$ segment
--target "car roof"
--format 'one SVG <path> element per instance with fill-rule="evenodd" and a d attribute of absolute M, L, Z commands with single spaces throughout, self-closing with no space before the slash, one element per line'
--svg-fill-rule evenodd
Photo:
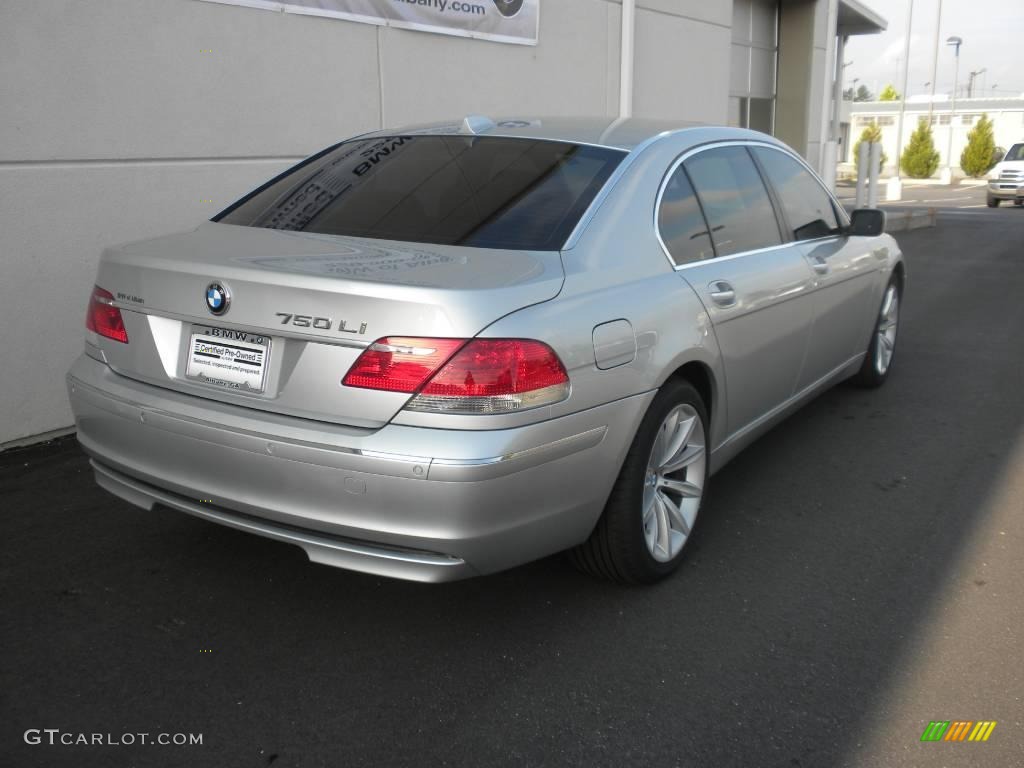
<path fill-rule="evenodd" d="M 689 121 L 641 118 L 614 118 L 606 116 L 556 117 L 490 117 L 479 115 L 471 115 L 453 120 L 413 125 L 373 132 L 360 137 L 365 138 L 401 135 L 470 135 L 530 138 L 609 147 L 629 152 L 651 139 L 671 135 L 690 136 L 695 144 L 713 140 L 750 139 L 779 143 L 768 135 L 754 131 Z"/>

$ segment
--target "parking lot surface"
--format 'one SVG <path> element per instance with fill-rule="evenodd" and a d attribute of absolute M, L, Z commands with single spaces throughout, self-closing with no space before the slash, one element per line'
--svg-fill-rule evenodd
<path fill-rule="evenodd" d="M 988 209 L 986 201 L 986 185 L 971 180 L 955 185 L 941 185 L 904 178 L 901 199 L 897 201 L 886 201 L 886 185 L 884 181 L 879 184 L 879 205 L 883 210 L 922 209 L 934 208 L 943 215 L 956 216 L 971 215 L 976 221 L 978 214 L 1000 215 L 998 209 Z M 856 200 L 856 188 L 854 182 L 843 182 L 838 187 L 837 196 L 844 205 L 852 207 Z M 1014 208 L 1013 203 L 1009 201 L 1002 201 L 1001 208 Z"/>
<path fill-rule="evenodd" d="M 889 384 L 873 393 L 842 386 L 829 391 L 747 450 L 712 480 L 707 503 L 678 575 L 652 588 L 619 588 L 579 575 L 560 557 L 490 577 L 436 587 L 392 581 L 310 565 L 300 550 L 169 512 L 145 513 L 100 491 L 74 440 L 0 454 L 0 642 L 7 652 L 0 669 L 0 763 L 13 766 L 500 766 L 1011 766 L 1024 764 L 1021 555 L 1024 545 L 1024 210 L 1008 207 L 939 219 L 939 227 L 899 235 L 910 270 L 898 351 Z M 25 730 L 48 728 L 76 734 L 202 733 L 202 746 L 25 744 Z M 997 725 L 986 743 L 921 743 L 923 729 L 934 720 L 995 720 Z"/>

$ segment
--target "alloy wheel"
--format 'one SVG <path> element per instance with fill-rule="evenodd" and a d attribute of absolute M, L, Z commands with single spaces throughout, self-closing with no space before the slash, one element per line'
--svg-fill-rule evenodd
<path fill-rule="evenodd" d="M 883 375 L 888 371 L 894 353 L 898 326 L 899 302 L 899 295 L 895 284 L 888 286 L 882 305 L 876 330 L 877 342 L 875 346 L 875 367 L 878 374 Z"/>
<path fill-rule="evenodd" d="M 668 562 L 678 555 L 686 541 L 695 522 L 703 494 L 707 456 L 704 426 L 696 409 L 686 403 L 671 409 L 658 431 L 648 462 L 643 486 L 642 520 L 645 543 L 650 554 L 657 562 Z"/>

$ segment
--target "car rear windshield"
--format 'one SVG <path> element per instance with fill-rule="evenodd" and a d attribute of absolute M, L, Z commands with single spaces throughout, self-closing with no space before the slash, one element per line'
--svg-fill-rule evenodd
<path fill-rule="evenodd" d="M 289 170 L 217 216 L 214 221 L 243 226 L 414 242 L 530 250 L 558 250 L 625 153 L 614 149 L 521 138 L 419 135 L 352 140 L 332 148 Z"/>

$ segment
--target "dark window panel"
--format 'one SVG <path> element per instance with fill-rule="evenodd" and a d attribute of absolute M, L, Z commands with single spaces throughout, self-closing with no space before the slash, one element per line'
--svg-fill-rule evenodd
<path fill-rule="evenodd" d="M 797 240 L 807 240 L 838 233 L 839 225 L 831 198 L 818 181 L 796 160 L 780 151 L 754 147 L 753 152 L 764 169 L 770 183 L 775 190 L 783 208 L 788 224 L 792 229 L 792 237 Z"/>
<path fill-rule="evenodd" d="M 698 153 L 684 163 L 711 229 L 717 255 L 721 256 L 779 245 L 782 241 L 772 204 L 759 173 L 746 149 L 740 145 L 711 149 Z"/>
<path fill-rule="evenodd" d="M 679 166 L 665 187 L 658 213 L 658 226 L 662 239 L 674 261 L 678 265 L 709 259 L 715 257 L 707 224 L 684 168 Z"/>
<path fill-rule="evenodd" d="M 215 219 L 226 224 L 403 241 L 533 250 L 558 250 L 625 153 L 617 150 L 550 141 L 511 138 L 455 136 L 396 136 L 347 142 L 279 178 Z"/>

